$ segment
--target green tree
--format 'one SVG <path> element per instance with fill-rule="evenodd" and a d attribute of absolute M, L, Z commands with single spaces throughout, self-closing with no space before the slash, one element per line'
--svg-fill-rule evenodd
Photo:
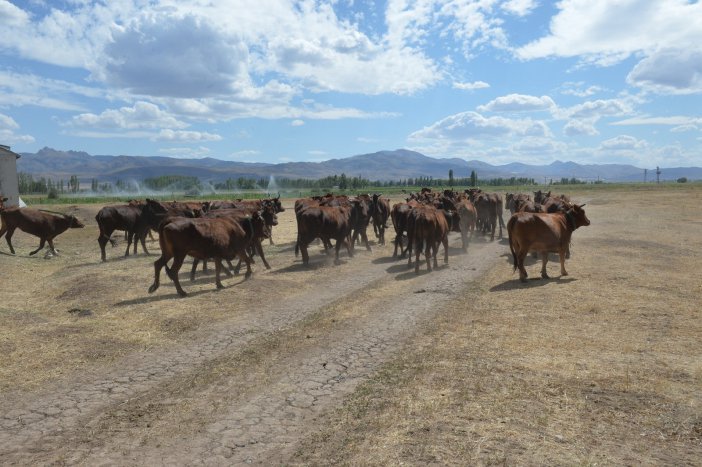
<path fill-rule="evenodd" d="M 477 174 L 475 170 L 472 170 L 470 176 L 470 185 L 474 187 L 478 185 Z"/>
<path fill-rule="evenodd" d="M 453 187 L 454 185 L 454 174 L 453 169 L 449 169 L 448 178 L 448 182 L 449 186 Z"/>

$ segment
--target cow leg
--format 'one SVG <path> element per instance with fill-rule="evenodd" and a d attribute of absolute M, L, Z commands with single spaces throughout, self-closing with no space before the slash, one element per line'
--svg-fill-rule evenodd
<path fill-rule="evenodd" d="M 526 253 L 525 253 L 520 250 L 517 256 L 517 265 L 520 272 L 520 281 L 525 282 L 527 281 L 528 274 L 527 273 L 524 265 L 524 261 L 526 257 Z"/>
<path fill-rule="evenodd" d="M 196 258 L 193 259 L 193 261 L 190 276 L 190 281 L 194 281 L 195 279 L 196 274 L 196 270 L 199 260 Z"/>
<path fill-rule="evenodd" d="M 31 256 L 35 254 L 39 251 L 44 248 L 46 240 L 43 238 L 41 238 L 39 247 L 35 250 L 32 251 L 28 254 Z"/>
<path fill-rule="evenodd" d="M 133 237 L 133 254 L 136 255 L 137 253 L 137 248 L 139 240 L 139 235 L 136 231 L 132 233 Z"/>
<path fill-rule="evenodd" d="M 372 251 L 370 246 L 366 231 L 364 230 L 362 231 L 361 232 L 361 237 L 363 241 L 365 244 L 367 251 Z"/>
<path fill-rule="evenodd" d="M 170 259 L 164 252 L 161 257 L 154 262 L 154 269 L 155 275 L 153 284 L 149 287 L 148 292 L 151 293 L 155 292 L 159 288 L 160 282 L 160 274 L 161 270 L 166 264 Z"/>
<path fill-rule="evenodd" d="M 140 235 L 140 240 L 142 247 L 143 250 L 146 255 L 150 255 L 145 243 L 148 230 L 143 232 Z M 136 241 L 135 243 L 135 254 L 136 252 Z"/>
<path fill-rule="evenodd" d="M 565 268 L 565 260 L 567 257 L 567 253 L 569 253 L 569 246 L 565 251 L 561 250 L 559 250 L 559 255 L 561 270 L 561 276 L 568 276 L 568 274 Z"/>
<path fill-rule="evenodd" d="M 133 240 L 133 232 L 129 231 L 127 233 L 126 231 L 127 237 L 127 246 L 125 254 L 125 256 L 129 256 L 129 255 L 131 244 Z"/>
<path fill-rule="evenodd" d="M 542 264 L 541 277 L 544 279 L 549 279 L 549 277 L 547 273 L 546 267 L 548 260 L 549 252 L 547 251 L 543 251 L 541 252 L 542 260 Z"/>
<path fill-rule="evenodd" d="M 307 244 L 304 240 L 300 240 L 298 243 L 302 257 L 302 261 L 304 265 L 308 265 L 309 263 L 309 256 L 307 248 Z"/>
<path fill-rule="evenodd" d="M 402 252 L 401 239 L 401 234 L 396 234 L 395 240 L 394 241 L 394 245 L 393 258 L 397 257 L 397 252 L 398 246 L 400 247 L 400 251 Z"/>
<path fill-rule="evenodd" d="M 247 269 L 245 276 L 246 280 L 252 276 L 251 261 L 248 255 L 244 250 L 237 254 L 241 262 L 242 260 L 246 263 Z M 304 259 L 304 254 L 303 257 Z"/>
<path fill-rule="evenodd" d="M 49 238 L 48 240 L 47 238 L 48 245 L 49 243 L 50 251 L 51 253 L 56 256 L 59 256 L 58 252 L 55 248 L 53 242 L 53 238 Z"/>
<path fill-rule="evenodd" d="M 335 252 L 335 259 L 334 264 L 337 265 L 341 264 L 341 262 L 339 258 L 339 253 L 342 242 L 346 241 L 349 254 L 351 253 L 350 248 L 348 245 L 348 241 L 346 240 L 337 239 L 336 241 Z"/>
<path fill-rule="evenodd" d="M 448 265 L 449 260 L 448 251 L 448 233 L 447 235 L 443 237 L 441 243 L 443 244 L 444 250 L 444 263 Z M 437 248 L 438 250 L 438 246 L 437 244 Z"/>
<path fill-rule="evenodd" d="M 182 267 L 185 258 L 185 254 L 181 256 L 175 256 L 172 266 L 170 269 L 166 265 L 166 271 L 168 275 L 174 283 L 178 294 L 182 297 L 186 297 L 187 293 L 183 290 L 180 284 L 178 276 L 180 268 Z"/>
<path fill-rule="evenodd" d="M 12 244 L 11 239 L 14 233 L 15 229 L 14 227 L 7 227 L 5 237 L 10 250 L 13 255 L 15 254 L 15 251 Z"/>
<path fill-rule="evenodd" d="M 223 267 L 221 258 L 215 258 L 215 267 L 216 281 L 216 285 L 217 289 L 223 289 L 224 287 L 221 282 L 220 277 L 221 272 L 224 267 Z"/>
<path fill-rule="evenodd" d="M 262 249 L 262 245 L 260 241 L 256 241 L 255 244 L 255 248 L 257 253 L 260 257 L 266 269 L 271 269 L 271 267 L 267 261 L 266 260 Z"/>

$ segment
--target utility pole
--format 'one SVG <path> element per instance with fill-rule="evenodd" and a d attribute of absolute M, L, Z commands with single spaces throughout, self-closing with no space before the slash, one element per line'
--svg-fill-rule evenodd
<path fill-rule="evenodd" d="M 643 180 L 645 184 L 647 181 L 647 169 L 644 169 L 644 180 Z"/>
<path fill-rule="evenodd" d="M 656 179 L 658 185 L 660 182 L 660 177 L 661 171 L 659 167 L 657 166 L 656 170 L 656 174 L 657 178 Z"/>

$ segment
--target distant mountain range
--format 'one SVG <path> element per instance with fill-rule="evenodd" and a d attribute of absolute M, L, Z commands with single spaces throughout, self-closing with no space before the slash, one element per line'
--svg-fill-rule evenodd
<path fill-rule="evenodd" d="M 278 164 L 231 162 L 212 158 L 196 159 L 183 159 L 163 157 L 91 155 L 80 151 L 61 151 L 46 147 L 35 153 L 21 153 L 17 170 L 37 176 L 43 176 L 55 179 L 67 179 L 76 174 L 82 182 L 95 178 L 100 182 L 137 180 L 164 175 L 182 175 L 195 176 L 204 181 L 217 182 L 239 177 L 258 178 L 281 177 L 315 179 L 331 175 L 344 173 L 348 176 L 359 176 L 372 180 L 395 180 L 425 176 L 436 178 L 448 178 L 448 172 L 452 169 L 456 178 L 468 177 L 473 169 L 481 179 L 518 177 L 532 178 L 537 181 L 558 180 L 564 177 L 591 181 L 595 180 L 627 182 L 643 181 L 644 169 L 629 165 L 614 164 L 588 165 L 557 161 L 547 165 L 531 165 L 516 163 L 493 165 L 479 161 L 468 161 L 456 158 L 432 158 L 417 152 L 403 149 L 379 152 L 320 162 L 294 162 Z M 674 180 L 685 176 L 690 180 L 702 180 L 702 168 L 696 167 L 662 168 L 661 180 Z M 648 170 L 648 181 L 655 180 L 655 170 Z"/>

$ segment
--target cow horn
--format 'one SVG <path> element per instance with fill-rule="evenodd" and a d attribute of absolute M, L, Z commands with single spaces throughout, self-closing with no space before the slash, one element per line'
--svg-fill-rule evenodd
<path fill-rule="evenodd" d="M 583 205 L 579 205 L 580 208 L 584 207 L 586 204 L 581 204 Z"/>

